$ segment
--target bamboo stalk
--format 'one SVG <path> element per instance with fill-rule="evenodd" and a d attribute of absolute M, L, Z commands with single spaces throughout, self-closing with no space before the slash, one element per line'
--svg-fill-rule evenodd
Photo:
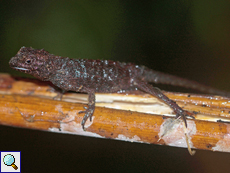
<path fill-rule="evenodd" d="M 6 74 L 0 74 L 0 124 L 10 126 L 34 129 L 60 133 L 69 133 L 73 134 L 104 138 L 109 138 L 127 141 L 136 142 L 182 147 L 187 147 L 186 140 L 184 133 L 183 122 L 169 117 L 174 115 L 171 109 L 166 105 L 150 95 L 141 93 L 123 94 L 97 94 L 96 99 L 97 103 L 92 122 L 86 121 L 86 131 L 83 130 L 80 123 L 84 114 L 77 114 L 84 109 L 82 103 L 87 104 L 87 94 L 71 93 L 64 94 L 61 101 L 52 99 L 59 94 L 50 87 L 50 83 L 40 81 L 33 79 L 16 78 Z M 188 126 L 187 133 L 190 146 L 195 149 L 200 149 L 226 152 L 230 152 L 230 119 L 229 115 L 230 107 L 230 99 L 223 97 L 164 92 L 167 96 L 175 101 L 186 110 L 191 112 L 195 111 L 194 115 L 197 120 L 188 120 Z M 216 122 L 218 119 L 225 122 Z"/>

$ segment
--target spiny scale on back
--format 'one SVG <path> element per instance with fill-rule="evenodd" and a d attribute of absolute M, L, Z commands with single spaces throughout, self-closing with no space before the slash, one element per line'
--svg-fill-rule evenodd
<path fill-rule="evenodd" d="M 176 114 L 176 117 L 182 117 L 186 124 L 186 116 L 188 116 L 188 112 L 179 107 L 175 102 L 171 100 L 158 89 L 147 83 L 149 82 L 156 83 L 167 84 L 200 90 L 209 93 L 218 94 L 227 96 L 230 96 L 229 93 L 222 91 L 200 84 L 199 83 L 171 75 L 152 70 L 146 67 L 137 65 L 130 63 L 124 63 L 107 60 L 71 59 L 67 57 L 62 57 L 51 54 L 43 49 L 40 50 L 26 47 L 22 47 L 18 52 L 15 57 L 12 57 L 9 63 L 12 68 L 25 73 L 31 74 L 41 80 L 50 81 L 55 85 L 65 91 L 70 91 L 85 92 L 89 94 L 89 101 L 88 108 L 84 111 L 85 115 L 81 123 L 83 127 L 87 119 L 92 117 L 95 107 L 95 92 L 116 92 L 122 89 L 127 89 L 131 87 L 135 87 L 157 97 L 159 99 L 163 101 L 171 107 Z"/>

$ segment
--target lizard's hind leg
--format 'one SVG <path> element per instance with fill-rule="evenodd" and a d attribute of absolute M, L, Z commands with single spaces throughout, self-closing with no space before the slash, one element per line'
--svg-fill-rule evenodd
<path fill-rule="evenodd" d="M 192 113 L 188 113 L 190 112 L 183 110 L 179 105 L 178 107 L 177 103 L 170 99 L 165 95 L 161 92 L 161 90 L 143 81 L 139 80 L 135 80 L 134 83 L 135 86 L 143 91 L 152 95 L 163 101 L 169 106 L 171 107 L 176 114 L 176 118 L 182 118 L 184 120 L 186 128 L 187 126 L 186 116 L 187 117 L 192 117 Z"/>

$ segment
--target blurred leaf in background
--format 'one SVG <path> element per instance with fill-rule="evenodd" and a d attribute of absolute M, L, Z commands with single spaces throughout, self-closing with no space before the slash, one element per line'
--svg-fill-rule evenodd
<path fill-rule="evenodd" d="M 229 1 L 225 0 L 217 1 L 213 0 L 209 1 L 202 0 L 184 1 L 180 0 L 174 1 L 167 0 L 163 1 L 152 1 L 140 2 L 112 0 L 102 1 L 84 0 L 74 1 L 54 1 L 50 0 L 32 1 L 25 0 L 23 1 L 0 1 L 0 55 L 1 59 L 0 68 L 1 72 L 9 72 L 14 75 L 19 73 L 10 69 L 8 65 L 9 59 L 23 46 L 31 46 L 35 48 L 42 48 L 54 54 L 62 56 L 67 56 L 71 58 L 108 59 L 117 60 L 127 62 L 133 62 L 137 64 L 142 64 L 154 69 L 189 78 L 220 88 L 228 90 L 230 83 L 225 78 L 226 74 L 230 73 L 228 66 L 230 59 L 229 41 L 230 37 L 230 25 L 228 21 L 230 16 Z M 25 75 L 20 72 L 19 75 Z"/>
<path fill-rule="evenodd" d="M 64 56 L 69 56 L 75 58 L 83 57 L 86 58 L 101 58 L 102 55 L 111 58 L 112 43 L 120 26 L 118 21 L 121 21 L 120 17 L 116 12 L 119 7 L 118 1 L 97 1 L 99 2 L 90 1 L 91 3 L 84 1 L 70 1 L 67 3 L 64 1 L 40 1 L 35 2 L 40 4 L 34 4 L 34 2 L 26 2 L 29 3 L 25 5 L 25 1 L 22 2 L 17 2 L 11 10 L 18 10 L 14 15 L 7 23 L 4 27 L 6 32 L 5 35 L 4 50 L 8 52 L 12 52 L 12 50 L 17 50 L 22 46 L 31 46 L 35 48 L 44 48 L 53 53 Z"/>

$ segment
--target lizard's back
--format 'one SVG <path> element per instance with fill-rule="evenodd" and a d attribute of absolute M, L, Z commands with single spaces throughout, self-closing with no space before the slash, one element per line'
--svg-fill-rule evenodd
<path fill-rule="evenodd" d="M 96 92 L 115 92 L 124 89 L 131 88 L 133 80 L 136 76 L 139 66 L 135 66 L 134 64 L 130 63 L 124 63 L 107 60 L 99 60 L 77 59 L 73 59 L 65 58 L 65 63 L 62 63 L 62 65 L 56 73 L 56 77 L 50 80 L 64 90 L 75 90 L 73 87 L 76 86 L 80 87 L 80 84 L 85 87 L 80 91 L 84 91 L 84 89 L 92 89 Z M 60 83 L 61 77 L 64 81 Z M 72 86 L 72 88 L 68 86 Z"/>

